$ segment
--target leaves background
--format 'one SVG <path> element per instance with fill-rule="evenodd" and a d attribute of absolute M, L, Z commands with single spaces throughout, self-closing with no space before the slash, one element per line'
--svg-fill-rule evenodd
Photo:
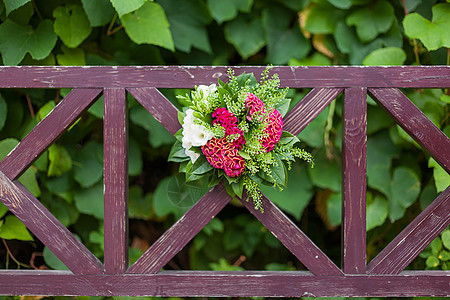
<path fill-rule="evenodd" d="M 0 0 L 0 60 L 5 65 L 346 65 L 428 65 L 449 64 L 449 37 L 450 3 L 445 1 L 295 0 L 210 0 L 110 0 Z M 449 175 L 436 163 L 368 97 L 368 143 L 367 158 L 368 188 L 367 201 L 368 259 L 372 258 L 413 218 L 450 184 Z M 101 259 L 103 255 L 102 150 L 102 98 L 65 134 L 21 177 L 21 181 Z M 202 194 L 207 183 L 187 184 L 178 174 L 178 165 L 166 162 L 174 138 L 128 94 L 130 127 L 130 204 L 131 260 L 135 259 Z M 341 96 L 311 123 L 299 136 L 305 147 L 315 155 L 316 168 L 311 169 L 302 164 L 294 165 L 289 174 L 288 188 L 281 192 L 266 191 L 268 196 L 282 209 L 339 265 L 340 261 L 340 241 L 342 105 Z M 174 259 L 166 268 L 229 269 L 236 266 L 248 269 L 288 270 L 303 268 L 264 227 L 233 202 L 196 237 L 190 246 Z M 67 89 L 49 90 L 0 89 L 0 156 L 4 156 L 68 93 Z M 449 90 L 404 89 L 411 100 L 448 136 L 450 131 Z M 408 268 L 448 269 L 448 230 L 439 237 L 443 248 L 436 242 Z M 3 209 L 0 231 L 0 238 L 28 240 L 28 235 L 10 213 Z M 28 264 L 32 252 L 45 250 L 35 263 L 59 267 L 49 251 L 36 241 L 20 259 Z M 290 90 L 293 107 L 308 91 L 304 90 Z M 171 100 L 187 91 L 175 89 L 161 91 Z M 0 263 L 7 268 L 7 255 L 4 251 Z"/>

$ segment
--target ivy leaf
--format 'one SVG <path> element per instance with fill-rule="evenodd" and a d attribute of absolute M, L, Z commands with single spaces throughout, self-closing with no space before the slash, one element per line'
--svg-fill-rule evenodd
<path fill-rule="evenodd" d="M 144 196 L 142 188 L 139 186 L 135 185 L 129 188 L 129 202 L 128 206 L 129 212 L 129 218 L 145 219 L 149 219 L 152 214 L 152 201 L 153 195 L 150 193 Z"/>
<path fill-rule="evenodd" d="M 431 256 L 428 257 L 426 261 L 426 266 L 430 268 L 434 268 L 438 266 L 439 266 L 440 261 L 439 260 L 437 257 L 431 255 Z"/>
<path fill-rule="evenodd" d="M 411 169 L 404 167 L 400 167 L 395 169 L 393 175 L 391 183 L 391 192 L 389 202 L 389 216 L 392 222 L 399 219 L 404 215 L 405 210 L 413 204 L 417 198 L 420 192 L 420 181 L 416 174 Z"/>
<path fill-rule="evenodd" d="M 98 219 L 103 220 L 104 211 L 103 190 L 103 184 L 104 183 L 100 182 L 86 189 L 83 189 L 75 193 L 74 198 L 75 205 L 80 212 L 86 214 L 93 216 Z"/>
<path fill-rule="evenodd" d="M 431 22 L 417 13 L 408 14 L 403 21 L 403 25 L 405 29 L 405 33 L 409 38 L 413 39 L 415 38 L 420 39 L 424 46 L 430 51 L 436 50 L 442 47 L 450 48 L 450 36 L 448 32 L 450 25 L 450 3 L 441 3 L 432 7 L 433 16 Z"/>
<path fill-rule="evenodd" d="M 257 17 L 247 20 L 244 16 L 240 15 L 237 18 L 226 24 L 224 30 L 226 39 L 234 46 L 239 54 L 244 60 L 253 55 L 257 53 L 265 44 L 265 39 L 264 30 L 262 24 L 261 19 Z"/>
<path fill-rule="evenodd" d="M 312 181 L 314 185 L 324 189 L 329 189 L 337 192 L 341 191 L 341 179 L 342 175 L 340 162 L 336 160 L 329 160 L 326 156 L 323 150 L 314 155 L 314 160 L 322 162 L 315 165 L 314 168 L 308 168 L 308 172 Z"/>
<path fill-rule="evenodd" d="M 220 0 L 208 0 L 207 3 L 209 11 L 212 17 L 220 24 L 225 21 L 229 21 L 233 19 L 237 16 L 239 11 L 244 12 L 249 12 L 253 3 L 253 0 L 230 0 L 226 1 Z"/>
<path fill-rule="evenodd" d="M 45 20 L 38 24 L 37 30 L 33 30 L 30 26 L 21 26 L 10 20 L 6 19 L 0 26 L 0 51 L 5 65 L 16 65 L 20 63 L 27 52 L 30 53 L 33 59 L 40 60 L 45 58 L 50 54 L 56 43 L 57 38 L 53 30 L 53 23 L 49 20 Z"/>
<path fill-rule="evenodd" d="M 53 17 L 55 18 L 54 29 L 55 33 L 59 36 L 66 46 L 70 48 L 75 48 L 79 46 L 90 34 L 92 30 L 91 26 L 87 17 L 83 9 L 80 5 L 71 5 L 69 6 L 60 6 L 56 8 L 53 12 Z"/>
<path fill-rule="evenodd" d="M 381 226 L 385 221 L 388 216 L 388 203 L 384 197 L 377 195 L 374 200 L 367 206 L 367 210 L 366 215 L 367 215 L 366 226 L 366 231 L 368 231 L 378 226 Z"/>
<path fill-rule="evenodd" d="M 443 244 L 446 248 L 450 250 L 450 230 L 445 230 L 442 234 L 442 236 L 441 234 Z"/>
<path fill-rule="evenodd" d="M 349 26 L 354 25 L 356 26 L 356 31 L 359 38 L 362 42 L 368 42 L 374 39 L 378 34 L 387 32 L 391 27 L 395 19 L 394 10 L 391 4 L 385 0 L 381 0 L 374 5 L 370 7 L 366 6 L 358 9 L 349 14 L 346 21 Z"/>
<path fill-rule="evenodd" d="M 428 162 L 428 167 L 434 168 L 433 169 L 433 175 L 435 183 L 437 193 L 444 191 L 450 184 L 450 176 L 431 156 Z"/>
<path fill-rule="evenodd" d="M 61 261 L 57 256 L 53 254 L 49 248 L 45 246 L 43 250 L 43 257 L 46 264 L 51 268 L 55 270 L 69 270 Z"/>
<path fill-rule="evenodd" d="M 158 3 L 152 2 L 147 2 L 137 10 L 133 12 L 126 14 L 121 17 L 121 20 L 127 34 L 134 43 L 141 44 L 145 43 L 157 45 L 170 50 L 174 52 L 174 44 L 168 22 L 164 11 Z"/>
<path fill-rule="evenodd" d="M 59 176 L 68 171 L 72 169 L 72 160 L 69 154 L 66 149 L 62 146 L 54 144 L 48 149 L 49 155 L 48 154 L 49 164 L 47 172 L 48 176 Z"/>
<path fill-rule="evenodd" d="M 68 48 L 63 45 L 62 44 L 61 49 L 64 52 L 61 54 L 57 54 L 56 57 L 59 65 L 68 66 L 79 66 L 86 65 L 85 52 L 80 48 L 76 48 L 72 49 Z"/>
<path fill-rule="evenodd" d="M 81 150 L 77 152 L 74 158 L 75 163 L 74 166 L 74 179 L 84 188 L 90 187 L 101 180 L 103 173 L 103 163 L 99 159 L 102 154 L 102 146 L 96 142 L 88 142 Z"/>
<path fill-rule="evenodd" d="M 41 191 L 38 183 L 36 177 L 37 172 L 37 168 L 33 166 L 29 167 L 24 173 L 19 179 L 19 180 L 35 197 L 39 197 L 41 195 Z"/>
<path fill-rule="evenodd" d="M 402 48 L 394 47 L 387 47 L 385 48 L 377 49 L 371 52 L 363 61 L 363 65 L 373 65 L 371 66 L 380 65 L 403 65 L 406 59 L 406 54 Z"/>
<path fill-rule="evenodd" d="M 337 21 L 341 18 L 343 11 L 335 9 L 334 7 L 325 2 L 311 5 L 304 10 L 300 17 L 303 18 L 304 25 L 303 28 L 306 32 L 316 34 L 326 34 L 333 33 L 335 29 Z"/>
<path fill-rule="evenodd" d="M 129 138 L 129 144 L 128 171 L 130 176 L 136 176 L 140 174 L 142 172 L 143 166 L 142 154 L 141 149 L 138 143 L 135 139 L 131 138 Z"/>
<path fill-rule="evenodd" d="M 125 0 L 127 1 L 119 0 L 110 0 L 110 1 L 121 18 L 124 15 L 135 11 L 142 7 L 145 4 L 146 0 Z"/>
<path fill-rule="evenodd" d="M 210 53 L 212 52 L 207 31 L 205 26 L 210 23 L 211 19 L 204 3 L 198 0 L 166 0 L 161 3 L 169 21 L 175 47 L 180 50 L 186 52 L 190 52 L 192 46 L 205 52 Z"/>
<path fill-rule="evenodd" d="M 3 0 L 6 10 L 6 15 L 8 16 L 10 12 L 22 6 L 31 1 L 32 0 Z"/>
<path fill-rule="evenodd" d="M 3 222 L 4 222 L 0 227 L 0 237 L 3 239 L 9 239 L 7 240 L 15 239 L 25 241 L 34 241 L 33 237 L 31 235 L 25 226 L 16 216 L 12 215 L 7 215 L 4 220 Z"/>
<path fill-rule="evenodd" d="M 90 0 L 81 0 L 82 4 L 91 26 L 94 27 L 106 25 L 110 22 L 114 15 L 115 11 L 109 0 L 98 0 L 94 1 Z M 128 4 L 132 1 L 121 1 L 121 3 Z"/>
<path fill-rule="evenodd" d="M 274 64 L 286 64 L 290 58 L 300 59 L 307 55 L 310 49 L 310 45 L 301 32 L 299 28 L 298 23 L 290 24 L 290 20 L 286 16 L 289 12 L 288 10 L 279 5 L 268 8 L 263 11 L 262 21 L 267 37 L 267 60 Z"/>
<path fill-rule="evenodd" d="M 6 102 L 2 96 L 0 94 L 0 131 L 3 128 L 7 117 L 7 106 Z"/>

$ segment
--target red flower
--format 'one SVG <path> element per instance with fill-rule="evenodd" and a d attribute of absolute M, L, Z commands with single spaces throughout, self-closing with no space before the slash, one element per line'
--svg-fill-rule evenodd
<path fill-rule="evenodd" d="M 223 169 L 228 176 L 233 177 L 240 176 L 245 168 L 245 161 L 239 154 L 237 149 L 234 144 L 227 141 L 226 137 L 220 139 L 216 138 L 213 138 L 206 143 L 201 149 L 207 160 L 213 167 L 219 169 Z"/>
<path fill-rule="evenodd" d="M 280 140 L 283 129 L 283 122 L 281 114 L 275 109 L 272 112 L 264 122 L 268 124 L 267 125 L 264 130 L 264 133 L 267 133 L 267 136 L 261 139 L 260 141 L 262 145 L 266 150 L 266 152 L 271 151 Z"/>

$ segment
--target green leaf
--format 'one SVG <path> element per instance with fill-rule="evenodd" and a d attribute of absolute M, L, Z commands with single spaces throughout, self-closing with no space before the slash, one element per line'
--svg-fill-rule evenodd
<path fill-rule="evenodd" d="M 327 0 L 328 2 L 337 8 L 342 9 L 349 9 L 352 5 L 353 4 L 351 0 Z"/>
<path fill-rule="evenodd" d="M 28 230 L 25 226 L 16 216 L 12 215 L 7 215 L 4 220 L 4 223 L 0 227 L 0 238 L 9 240 L 14 239 L 25 241 L 35 241 L 31 235 Z"/>
<path fill-rule="evenodd" d="M 53 25 L 51 21 L 47 20 L 40 22 L 36 30 L 34 30 L 29 26 L 21 26 L 8 19 L 6 19 L 0 26 L 0 51 L 5 65 L 16 65 L 20 63 L 24 57 L 26 53 L 30 53 L 33 59 L 40 60 L 45 58 L 50 54 L 56 43 L 57 38 L 53 30 Z"/>
<path fill-rule="evenodd" d="M 72 168 L 72 160 L 69 154 L 66 149 L 62 146 L 54 144 L 48 149 L 49 153 L 48 157 L 49 159 L 49 164 L 47 174 L 49 176 L 59 176 L 66 172 L 70 171 Z"/>
<path fill-rule="evenodd" d="M 383 224 L 388 216 L 388 203 L 384 197 L 377 195 L 374 200 L 374 201 L 370 203 L 367 207 L 367 211 L 366 213 L 367 217 L 366 222 L 366 231 L 368 231 L 378 226 L 384 225 Z"/>
<path fill-rule="evenodd" d="M 147 2 L 137 10 L 133 12 L 126 14 L 121 17 L 121 20 L 127 34 L 134 43 L 141 44 L 150 44 L 157 45 L 170 50 L 174 51 L 174 43 L 167 19 L 164 11 L 158 3 L 152 2 Z"/>
<path fill-rule="evenodd" d="M 150 193 L 144 196 L 142 188 L 139 186 L 135 185 L 129 188 L 129 205 L 128 203 L 129 216 L 130 218 L 145 219 L 143 220 L 149 219 L 152 215 L 152 207 L 153 195 Z"/>
<path fill-rule="evenodd" d="M 43 250 L 43 257 L 46 264 L 46 265 L 55 270 L 69 270 L 60 260 L 57 256 L 53 254 L 49 248 L 45 246 Z"/>
<path fill-rule="evenodd" d="M 264 28 L 266 32 L 267 40 L 267 60 L 274 64 L 284 64 L 288 62 L 290 58 L 301 59 L 308 54 L 311 47 L 309 41 L 305 39 L 299 28 L 298 23 L 292 24 L 286 16 L 290 11 L 279 5 L 275 5 L 263 10 L 263 15 L 262 20 Z"/>
<path fill-rule="evenodd" d="M 339 193 L 332 193 L 328 199 L 327 200 L 326 204 L 328 221 L 331 226 L 338 226 L 341 224 L 342 218 L 342 205 L 341 194 Z"/>
<path fill-rule="evenodd" d="M 237 51 L 244 60 L 257 53 L 265 44 L 265 39 L 264 30 L 262 24 L 261 19 L 257 17 L 247 20 L 244 16 L 240 15 L 237 18 L 226 24 L 224 30 L 226 39 L 235 47 Z"/>
<path fill-rule="evenodd" d="M 444 250 L 440 252 L 438 258 L 443 261 L 447 261 L 450 260 L 450 252 Z"/>
<path fill-rule="evenodd" d="M 9 210 L 3 203 L 4 202 L 0 202 L 0 218 L 3 218 L 5 215 Z"/>
<path fill-rule="evenodd" d="M 261 186 L 261 190 L 267 197 L 284 211 L 292 215 L 298 220 L 300 220 L 304 210 L 309 203 L 313 195 L 312 184 L 307 174 L 306 168 L 303 163 L 298 162 L 298 163 L 293 164 L 293 168 L 288 172 L 288 181 L 286 187 L 281 191 L 268 186 Z"/>
<path fill-rule="evenodd" d="M 433 169 L 433 175 L 435 183 L 437 193 L 444 191 L 450 184 L 450 176 L 431 156 L 428 162 L 428 167 L 434 168 Z"/>
<path fill-rule="evenodd" d="M 442 240 L 443 244 L 446 248 L 450 250 L 450 230 L 445 230 L 441 235 Z"/>
<path fill-rule="evenodd" d="M 421 183 L 418 177 L 415 172 L 408 168 L 404 167 L 399 167 L 394 170 L 393 177 L 391 183 L 391 192 L 389 202 L 390 207 L 389 216 L 392 222 L 399 219 L 399 218 L 403 217 L 405 210 L 413 204 L 416 200 L 420 192 Z"/>
<path fill-rule="evenodd" d="M 127 1 L 119 0 L 110 0 L 115 9 L 121 18 L 124 15 L 135 11 L 142 7 L 146 2 L 146 0 L 125 0 Z"/>
<path fill-rule="evenodd" d="M 57 54 L 56 57 L 59 65 L 68 66 L 79 66 L 86 65 L 85 52 L 80 48 L 71 49 L 66 47 L 63 44 L 60 49 L 64 52 L 61 54 Z"/>
<path fill-rule="evenodd" d="M 432 7 L 433 16 L 431 22 L 417 13 L 408 14 L 403 21 L 403 25 L 405 29 L 405 33 L 409 38 L 413 39 L 415 38 L 420 40 L 426 48 L 430 51 L 436 50 L 442 47 L 450 48 L 450 37 L 447 30 L 450 28 L 450 3 L 439 3 Z"/>
<path fill-rule="evenodd" d="M 11 13 L 10 12 L 26 4 L 32 0 L 3 0 L 6 10 L 6 14 L 7 16 Z"/>
<path fill-rule="evenodd" d="M 429 256 L 426 260 L 426 266 L 430 268 L 434 268 L 439 266 L 440 262 L 438 258 L 434 256 L 430 255 L 432 256 Z"/>
<path fill-rule="evenodd" d="M 202 1 L 196 0 L 166 0 L 161 3 L 167 16 L 174 42 L 176 48 L 184 52 L 190 52 L 192 47 L 194 47 L 208 53 L 212 53 L 207 30 L 205 26 L 210 23 L 211 18 L 207 11 L 206 6 Z"/>
<path fill-rule="evenodd" d="M 213 169 L 213 167 L 206 159 L 203 155 L 197 159 L 193 165 L 191 170 L 192 174 L 196 175 L 200 175 L 204 174 Z"/>
<path fill-rule="evenodd" d="M 33 166 L 30 166 L 24 173 L 19 179 L 19 180 L 35 197 L 39 197 L 41 193 L 41 191 L 36 177 L 37 173 L 37 169 Z"/>
<path fill-rule="evenodd" d="M 142 171 L 143 167 L 143 162 L 141 149 L 138 143 L 135 139 L 131 138 L 129 138 L 129 144 L 128 171 L 130 176 L 135 176 L 139 175 Z"/>
<path fill-rule="evenodd" d="M 321 151 L 314 155 L 314 160 L 321 163 L 317 163 L 314 168 L 308 168 L 308 172 L 312 181 L 314 185 L 324 189 L 329 189 L 337 192 L 341 191 L 341 179 L 342 175 L 341 166 L 339 161 L 335 160 L 329 160 L 325 155 L 324 150 L 319 150 Z"/>
<path fill-rule="evenodd" d="M 212 17 L 220 24 L 225 21 L 229 21 L 237 17 L 239 11 L 244 12 L 249 12 L 253 4 L 253 0 L 230 0 L 226 1 L 220 0 L 207 0 L 208 9 Z"/>
<path fill-rule="evenodd" d="M 41 201 L 64 226 L 68 227 L 73 224 L 79 219 L 80 213 L 74 205 L 73 203 L 69 203 L 64 199 L 49 193 L 44 193 L 40 199 Z"/>
<path fill-rule="evenodd" d="M 327 66 L 332 65 L 332 63 L 331 59 L 324 55 L 318 52 L 314 52 L 311 56 L 298 60 L 299 59 L 293 59 L 293 58 L 289 60 L 289 65 L 292 66 Z"/>
<path fill-rule="evenodd" d="M 1 141 L 0 142 L 0 160 L 1 160 L 7 156 L 10 152 L 12 150 L 16 147 L 19 142 L 17 139 L 13 138 L 8 138 Z"/>
<path fill-rule="evenodd" d="M 349 14 L 346 21 L 349 26 L 354 25 L 356 26 L 356 31 L 359 38 L 362 42 L 368 42 L 372 40 L 381 33 L 387 32 L 391 27 L 395 19 L 394 10 L 391 4 L 387 1 L 381 0 L 371 7 L 365 6 L 358 9 Z"/>
<path fill-rule="evenodd" d="M 83 9 L 80 5 L 71 5 L 67 6 L 60 6 L 55 9 L 53 13 L 53 17 L 55 18 L 54 29 L 55 32 L 61 39 L 67 47 L 72 48 L 78 47 L 90 34 L 92 30 L 91 26 L 87 17 Z"/>
<path fill-rule="evenodd" d="M 98 0 L 94 1 L 90 0 L 81 0 L 84 10 L 87 16 L 91 26 L 94 27 L 106 25 L 110 22 L 114 15 L 115 11 L 109 0 Z M 121 3 L 128 4 L 132 1 L 122 1 Z"/>
<path fill-rule="evenodd" d="M 101 182 L 95 185 L 88 188 L 77 191 L 74 196 L 75 205 L 80 212 L 86 214 L 91 215 L 99 219 L 103 220 L 104 211 L 103 190 L 103 183 Z"/>
<path fill-rule="evenodd" d="M 308 7 L 304 13 L 304 23 L 304 30 L 310 33 L 317 34 L 325 34 L 334 33 L 337 21 L 341 18 L 342 12 L 341 10 L 338 10 L 333 7 L 325 2 L 318 4 L 314 4 Z"/>
<path fill-rule="evenodd" d="M 306 127 L 298 136 L 299 139 L 304 142 L 310 146 L 314 148 L 320 148 L 323 144 L 323 138 L 327 121 L 328 114 L 329 110 L 329 107 L 327 107 L 313 120 L 309 123 Z"/>
<path fill-rule="evenodd" d="M 39 122 L 42 120 L 55 108 L 56 104 L 52 99 L 51 101 L 49 101 L 44 105 L 41 107 L 36 115 L 37 121 Z"/>
<path fill-rule="evenodd" d="M 85 145 L 82 149 L 78 151 L 74 157 L 74 179 L 84 188 L 90 187 L 101 180 L 103 173 L 103 163 L 100 158 L 102 155 L 102 146 L 96 142 L 92 141 Z"/>
<path fill-rule="evenodd" d="M 377 49 L 371 52 L 363 61 L 363 65 L 402 65 L 406 60 L 406 55 L 403 49 L 396 47 L 387 47 L 385 48 Z"/>
<path fill-rule="evenodd" d="M 0 94 L 0 131 L 2 130 L 5 124 L 7 116 L 7 106 L 6 102 L 2 96 Z"/>

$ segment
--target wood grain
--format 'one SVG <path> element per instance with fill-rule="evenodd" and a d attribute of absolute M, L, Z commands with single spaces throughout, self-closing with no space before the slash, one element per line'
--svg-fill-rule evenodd
<path fill-rule="evenodd" d="M 135 87 L 180 88 L 192 88 L 196 85 L 216 83 L 218 78 L 226 81 L 228 66 L 86 66 L 72 67 L 50 66 L 0 66 L 0 88 L 67 88 L 78 87 L 89 88 L 120 87 L 124 88 Z M 294 88 L 327 87 L 406 87 L 420 88 L 447 87 L 450 77 L 450 66 L 392 66 L 388 67 L 338 66 L 279 66 L 273 68 L 272 73 L 278 73 L 283 86 Z M 232 66 L 237 75 L 244 71 L 258 75 L 263 71 L 265 67 Z"/>
<path fill-rule="evenodd" d="M 418 256 L 423 249 L 429 244 L 446 228 L 450 225 L 450 185 L 424 210 L 402 231 L 368 264 L 368 272 L 371 274 L 399 274 L 414 258 Z"/>
<path fill-rule="evenodd" d="M 314 88 L 293 108 L 289 112 L 283 119 L 283 130 L 287 131 L 294 135 L 298 135 L 312 120 L 316 117 L 342 92 L 343 88 Z"/>
<path fill-rule="evenodd" d="M 450 172 L 450 139 L 441 131 L 397 88 L 382 89 L 375 89 L 373 88 L 368 90 L 374 95 L 375 99 L 390 116 L 419 144 L 423 147 L 423 150 L 433 157 L 449 174 Z"/>
<path fill-rule="evenodd" d="M 108 274 L 124 274 L 128 266 L 128 156 L 128 139 L 126 102 L 125 93 L 125 89 L 119 88 L 105 88 L 104 93 L 104 188 L 104 256 L 105 272 Z"/>
<path fill-rule="evenodd" d="M 277 272 L 259 271 L 224 272 L 204 271 L 164 271 L 157 274 L 94 275 L 74 275 L 69 272 L 57 271 L 30 271 L 0 270 L 0 294 L 25 295 L 122 296 L 184 297 L 188 295 L 195 297 L 333 297 L 339 296 L 360 297 L 411 297 L 432 295 L 436 297 L 450 297 L 450 271 L 404 272 L 399 275 L 384 276 L 372 275 L 315 276 L 308 272 L 298 272 L 281 271 Z"/>
<path fill-rule="evenodd" d="M 222 184 L 219 184 L 214 187 L 206 194 L 181 218 L 154 243 L 129 269 L 127 273 L 143 274 L 148 273 L 156 273 L 168 263 L 178 252 L 182 250 L 189 241 L 220 212 L 223 208 L 231 199 Z"/>
<path fill-rule="evenodd" d="M 75 89 L 70 92 L 45 118 L 34 127 L 31 131 L 0 163 L 0 169 L 9 179 L 14 180 L 18 178 L 47 148 L 72 125 L 83 112 L 87 110 L 97 96 L 99 96 L 101 89 Z"/>
<path fill-rule="evenodd" d="M 342 275 L 341 271 L 294 223 L 277 207 L 265 196 L 263 194 L 262 201 L 262 207 L 264 208 L 264 212 L 255 209 L 252 200 L 246 201 L 241 199 L 241 203 L 278 239 L 282 244 L 302 262 L 305 267 L 315 275 Z"/>
<path fill-rule="evenodd" d="M 345 91 L 343 141 L 342 151 L 343 169 L 343 176 L 342 227 L 341 225 L 342 235 L 341 245 L 342 253 L 342 267 L 345 274 L 364 274 L 366 271 L 366 195 L 367 177 L 366 173 L 367 133 L 367 88 L 347 88 Z"/>
<path fill-rule="evenodd" d="M 155 88 L 129 88 L 128 90 L 143 107 L 152 114 L 154 118 L 160 122 L 172 135 L 176 133 L 181 127 L 178 121 L 178 111 L 176 107 L 163 95 Z"/>
<path fill-rule="evenodd" d="M 103 267 L 100 261 L 64 226 L 49 212 L 47 208 L 43 205 L 17 180 L 13 183 L 5 174 L 0 171 L 0 200 L 8 207 L 11 212 L 15 214 L 34 235 L 43 243 L 75 274 L 99 274 L 103 273 Z"/>

